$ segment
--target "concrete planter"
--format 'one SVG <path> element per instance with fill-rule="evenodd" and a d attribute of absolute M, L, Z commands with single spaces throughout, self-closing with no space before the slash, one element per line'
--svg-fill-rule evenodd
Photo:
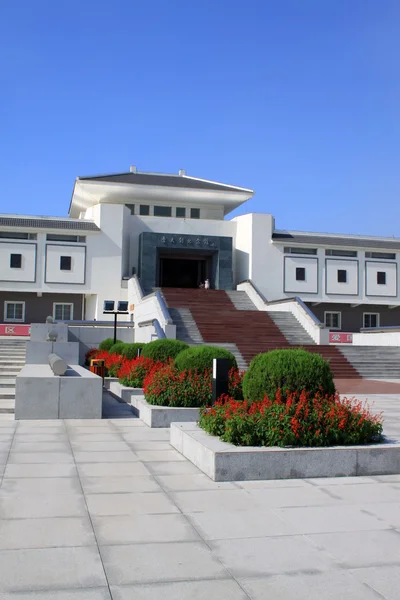
<path fill-rule="evenodd" d="M 117 382 L 111 382 L 110 387 L 110 392 L 117 396 L 134 407 L 135 411 L 141 420 L 147 425 L 152 428 L 169 427 L 172 422 L 196 422 L 199 418 L 199 408 L 190 408 L 174 407 L 156 406 L 147 403 L 143 394 L 143 388 L 132 388 L 124 386 Z"/>
<path fill-rule="evenodd" d="M 290 448 L 238 447 L 224 442 L 208 434 L 194 423 L 171 423 L 170 444 L 213 480 L 218 481 L 266 480 L 275 479 L 333 477 L 396 474 L 400 473 L 400 443 L 386 443 L 373 445 L 323 448 Z"/>

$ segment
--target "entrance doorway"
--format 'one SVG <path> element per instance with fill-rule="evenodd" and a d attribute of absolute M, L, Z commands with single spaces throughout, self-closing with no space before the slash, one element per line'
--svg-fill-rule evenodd
<path fill-rule="evenodd" d="M 208 265 L 210 257 L 194 255 L 161 255 L 159 259 L 159 287 L 190 288 L 198 288 L 205 279 L 210 277 Z"/>

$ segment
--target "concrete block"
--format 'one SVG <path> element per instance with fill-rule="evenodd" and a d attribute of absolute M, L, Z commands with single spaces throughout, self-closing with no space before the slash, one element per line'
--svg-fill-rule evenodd
<path fill-rule="evenodd" d="M 31 341 L 26 343 L 26 364 L 48 364 L 48 358 L 49 354 L 54 353 L 64 360 L 68 364 L 79 364 L 79 344 L 74 342 L 49 342 Z"/>
<path fill-rule="evenodd" d="M 170 443 L 174 447 L 206 474 L 214 481 L 231 481 L 333 477 L 400 473 L 400 443 L 392 443 L 351 447 L 315 448 L 290 448 L 238 447 L 221 441 L 217 438 L 210 436 L 194 423 L 171 423 Z"/>
<path fill-rule="evenodd" d="M 73 367 L 67 370 L 65 376 L 60 378 L 59 419 L 77 419 L 81 418 L 88 419 L 101 419 L 102 413 L 102 379 L 98 376 L 75 364 Z"/>
<path fill-rule="evenodd" d="M 16 378 L 15 407 L 15 419 L 58 419 L 59 407 L 59 381 L 52 372 L 49 365 L 36 365 L 25 365 Z"/>
<path fill-rule="evenodd" d="M 143 388 L 134 388 L 121 385 L 116 377 L 110 381 L 109 387 L 109 391 L 114 395 L 122 399 L 125 403 L 131 404 L 131 397 L 134 396 L 144 397 L 143 394 Z"/>
<path fill-rule="evenodd" d="M 58 335 L 57 336 L 57 342 L 68 342 L 68 325 L 60 323 L 61 324 L 41 323 L 35 323 L 31 325 L 30 341 L 35 342 L 45 342 L 48 335 L 50 331 L 56 331 Z"/>

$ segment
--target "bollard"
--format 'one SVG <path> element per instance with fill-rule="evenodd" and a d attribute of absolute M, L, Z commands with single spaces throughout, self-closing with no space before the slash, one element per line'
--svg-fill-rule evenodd
<path fill-rule="evenodd" d="M 67 363 L 61 358 L 57 355 L 53 353 L 51 353 L 48 358 L 50 366 L 53 371 L 54 374 L 60 376 L 64 375 L 68 367 Z"/>
<path fill-rule="evenodd" d="M 218 358 L 220 359 L 213 359 L 213 366 L 212 389 L 212 403 L 214 404 L 222 394 L 228 394 L 229 372 L 231 363 L 229 359 L 222 358 L 224 359 Z"/>

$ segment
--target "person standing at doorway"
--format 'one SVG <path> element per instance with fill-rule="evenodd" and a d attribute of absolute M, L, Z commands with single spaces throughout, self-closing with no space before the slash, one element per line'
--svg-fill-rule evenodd
<path fill-rule="evenodd" d="M 204 288 L 206 289 L 210 289 L 210 283 L 209 279 L 206 279 L 204 284 Z"/>

